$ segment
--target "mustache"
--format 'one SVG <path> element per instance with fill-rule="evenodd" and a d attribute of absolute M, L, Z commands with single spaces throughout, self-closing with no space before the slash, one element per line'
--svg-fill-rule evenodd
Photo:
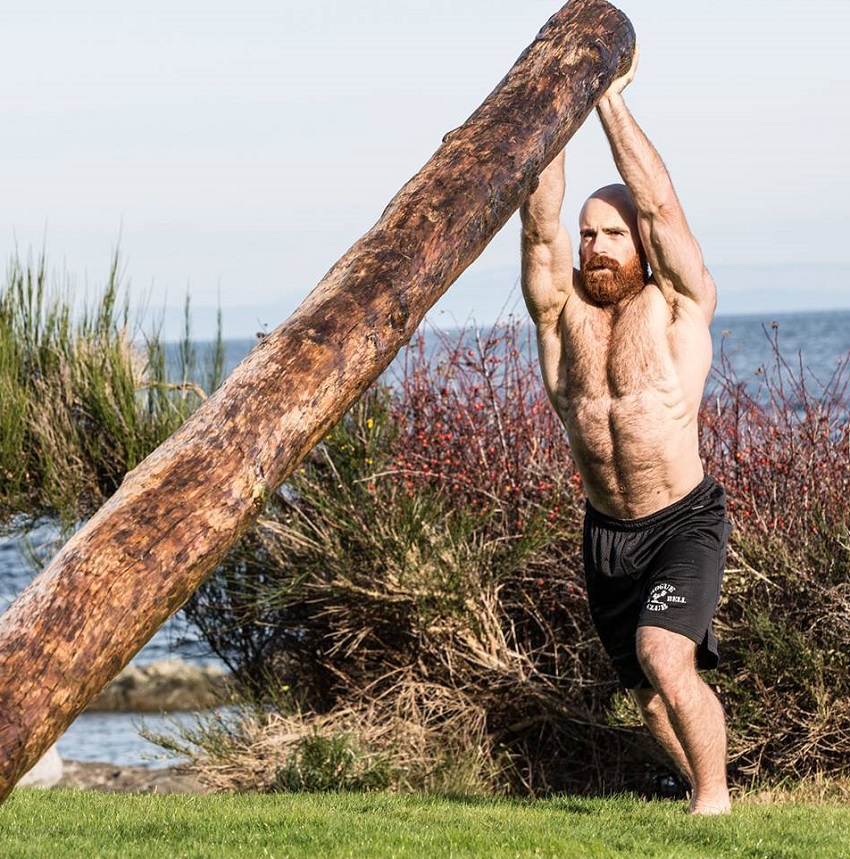
<path fill-rule="evenodd" d="M 585 263 L 584 268 L 587 271 L 594 271 L 604 269 L 608 269 L 616 274 L 620 269 L 620 265 L 615 259 L 599 254 L 590 257 Z"/>

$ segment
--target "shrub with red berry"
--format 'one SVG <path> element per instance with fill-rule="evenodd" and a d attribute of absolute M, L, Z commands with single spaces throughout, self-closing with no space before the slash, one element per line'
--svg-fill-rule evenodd
<path fill-rule="evenodd" d="M 404 774 L 398 785 L 446 789 L 447 759 L 475 763 L 473 780 L 490 789 L 519 791 L 640 789 L 658 770 L 662 759 L 627 707 L 589 622 L 580 557 L 583 495 L 564 434 L 544 394 L 530 328 L 511 320 L 488 332 L 431 333 L 412 342 L 385 379 L 367 393 L 309 457 L 254 530 L 189 607 L 213 647 L 258 695 L 286 688 L 288 705 L 317 730 L 337 713 L 354 719 L 363 745 L 392 753 Z M 711 678 L 727 707 L 734 775 L 744 780 L 846 774 L 850 757 L 850 592 L 848 363 L 820 384 L 802 365 L 785 362 L 776 343 L 775 365 L 741 380 L 721 355 L 701 411 L 701 441 L 706 469 L 726 485 L 734 527 L 724 591 L 717 619 L 723 662 Z"/>

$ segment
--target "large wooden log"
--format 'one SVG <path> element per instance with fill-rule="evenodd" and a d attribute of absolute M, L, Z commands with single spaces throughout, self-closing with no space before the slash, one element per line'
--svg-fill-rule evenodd
<path fill-rule="evenodd" d="M 377 223 L 333 267 L 290 319 L 263 340 L 187 423 L 128 475 L 120 488 L 0 618 L 0 800 L 106 684 L 191 595 L 257 517 L 269 496 L 411 338 L 426 312 L 481 251 L 532 190 L 542 169 L 570 139 L 618 71 L 627 69 L 634 47 L 634 30 L 623 14 L 603 0 L 574 0 L 552 17 L 500 84 L 463 126 L 449 134 L 431 159 L 394 197 Z"/>

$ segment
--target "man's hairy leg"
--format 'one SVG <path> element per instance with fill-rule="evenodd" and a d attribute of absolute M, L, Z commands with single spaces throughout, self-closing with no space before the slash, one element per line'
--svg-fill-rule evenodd
<path fill-rule="evenodd" d="M 686 779 L 692 787 L 694 779 L 689 762 L 670 721 L 666 705 L 660 696 L 651 688 L 636 688 L 628 691 L 640 710 L 643 721 L 655 739 L 671 759 L 679 773 Z"/>
<path fill-rule="evenodd" d="M 637 652 L 643 669 L 666 708 L 668 720 L 686 760 L 692 786 L 691 811 L 698 814 L 718 814 L 728 812 L 730 807 L 726 770 L 726 738 L 725 717 L 719 700 L 698 674 L 695 663 L 695 644 L 685 636 L 655 627 L 639 627 L 637 634 Z"/>

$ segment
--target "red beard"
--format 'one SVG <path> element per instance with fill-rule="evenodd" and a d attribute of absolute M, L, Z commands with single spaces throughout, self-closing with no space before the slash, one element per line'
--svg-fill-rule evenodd
<path fill-rule="evenodd" d="M 635 254 L 633 258 L 622 266 L 614 259 L 601 255 L 596 255 L 582 262 L 581 271 L 582 286 L 590 299 L 600 305 L 611 305 L 616 304 L 639 293 L 647 285 L 642 264 L 639 255 Z"/>

